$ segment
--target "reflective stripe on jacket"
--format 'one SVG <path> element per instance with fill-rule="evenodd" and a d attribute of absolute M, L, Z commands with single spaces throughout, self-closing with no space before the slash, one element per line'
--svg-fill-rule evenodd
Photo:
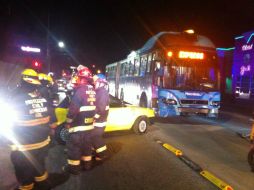
<path fill-rule="evenodd" d="M 28 145 L 40 143 L 44 141 L 48 138 L 50 129 L 49 125 L 51 118 L 50 116 L 52 111 L 46 99 L 42 97 L 37 91 L 28 92 L 21 87 L 16 89 L 15 93 L 10 98 L 9 104 L 12 105 L 17 113 L 17 118 L 12 129 L 13 134 L 15 138 L 20 145 Z"/>
<path fill-rule="evenodd" d="M 20 145 L 21 144 L 10 145 L 12 151 L 28 151 L 30 150 L 39 149 L 48 145 L 50 141 L 50 137 L 47 138 L 47 139 L 39 143 L 32 144 Z"/>
<path fill-rule="evenodd" d="M 69 107 L 69 111 L 67 117 L 67 123 L 71 123 L 72 128 L 69 129 L 69 132 L 73 133 L 74 132 L 90 130 L 94 120 L 95 108 L 96 110 L 95 103 L 95 92 L 93 86 L 85 84 L 84 84 L 79 87 L 76 90 L 73 96 Z"/>
<path fill-rule="evenodd" d="M 96 93 L 96 100 L 95 105 L 96 105 L 94 126 L 97 127 L 105 127 L 108 115 L 109 107 L 109 94 L 106 88 L 102 87 L 95 89 Z"/>

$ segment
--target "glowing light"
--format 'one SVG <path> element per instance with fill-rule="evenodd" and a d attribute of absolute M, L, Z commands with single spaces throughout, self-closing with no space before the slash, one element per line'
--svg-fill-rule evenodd
<path fill-rule="evenodd" d="M 167 56 L 170 57 L 172 57 L 173 53 L 174 52 L 170 51 L 168 53 L 167 51 Z"/>
<path fill-rule="evenodd" d="M 243 36 L 239 36 L 234 38 L 236 39 L 234 40 L 240 39 L 245 37 Z"/>
<path fill-rule="evenodd" d="M 97 70 L 98 75 L 100 72 L 101 74 L 101 70 Z"/>
<path fill-rule="evenodd" d="M 249 43 L 251 39 L 254 34 L 253 32 L 248 39 L 247 42 L 248 43 Z"/>
<path fill-rule="evenodd" d="M 216 50 L 228 51 L 236 49 L 234 48 L 236 47 L 232 47 L 230 48 L 216 48 Z"/>
<path fill-rule="evenodd" d="M 247 45 L 249 44 L 246 44 L 242 46 L 242 51 L 244 51 L 251 50 L 253 46 L 253 44 Z"/>
<path fill-rule="evenodd" d="M 33 61 L 32 65 L 33 63 L 33 67 L 39 68 L 41 65 L 41 63 L 35 60 L 36 61 Z"/>
<path fill-rule="evenodd" d="M 17 115 L 16 111 L 12 109 L 10 105 L 6 103 L 3 102 L 5 101 L 0 101 L 0 106 L 1 104 L 0 111 L 0 116 L 1 124 L 0 131 L 0 135 L 4 136 L 10 140 L 11 140 L 15 139 L 12 132 L 12 128 L 15 121 L 17 121 Z"/>
<path fill-rule="evenodd" d="M 58 45 L 60 48 L 64 48 L 65 46 L 64 42 L 60 41 L 58 44 Z"/>
<path fill-rule="evenodd" d="M 196 52 L 192 52 L 180 51 L 179 54 L 179 58 L 185 59 L 189 59 L 187 58 L 192 59 L 204 59 L 204 53 Z"/>
<path fill-rule="evenodd" d="M 133 51 L 128 55 L 131 57 L 136 57 L 137 53 L 134 51 Z"/>
<path fill-rule="evenodd" d="M 194 34 L 194 30 L 193 29 L 189 29 L 187 30 L 183 31 L 190 34 Z"/>
<path fill-rule="evenodd" d="M 243 76 L 246 71 L 250 71 L 251 70 L 251 66 L 249 65 L 245 66 L 242 66 L 240 69 L 240 75 Z"/>
<path fill-rule="evenodd" d="M 29 52 L 40 53 L 41 49 L 40 51 L 40 48 L 36 48 L 27 46 L 21 46 L 21 50 L 24 51 Z"/>
<path fill-rule="evenodd" d="M 248 44 L 254 35 L 254 33 L 252 33 L 249 37 L 247 41 L 247 45 Z M 235 37 L 235 40 L 241 39 L 245 37 L 243 36 L 237 36 L 239 37 Z"/>

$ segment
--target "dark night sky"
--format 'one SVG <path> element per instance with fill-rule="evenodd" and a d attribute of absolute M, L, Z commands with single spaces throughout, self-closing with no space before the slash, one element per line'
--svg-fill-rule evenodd
<path fill-rule="evenodd" d="M 46 35 L 47 19 L 48 11 L 50 16 L 50 30 L 55 38 L 65 41 L 69 51 L 73 53 L 82 64 L 91 63 L 100 65 L 104 65 L 120 59 L 125 58 L 130 51 L 140 48 L 149 37 L 161 31 L 181 31 L 185 29 L 192 28 L 198 33 L 210 37 L 217 47 L 230 47 L 234 46 L 234 37 L 240 35 L 244 32 L 254 30 L 254 0 L 215 0 L 209 1 L 204 0 L 200 1 L 170 0 L 156 0 L 152 1 L 146 0 L 127 1 L 121 0 L 105 0 L 77 1 L 73 0 L 63 1 L 17 0 L 0 0 L 0 32 L 13 32 L 25 35 L 38 36 L 44 39 Z"/>

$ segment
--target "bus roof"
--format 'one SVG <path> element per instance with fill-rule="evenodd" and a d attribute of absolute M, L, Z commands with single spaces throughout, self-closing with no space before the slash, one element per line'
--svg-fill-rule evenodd
<path fill-rule="evenodd" d="M 190 46 L 194 46 L 199 47 L 210 48 L 215 49 L 215 46 L 212 41 L 208 38 L 204 36 L 195 34 L 189 34 L 181 32 L 169 32 L 163 31 L 165 32 L 161 32 L 153 36 L 145 43 L 143 47 L 136 51 L 139 53 L 144 53 L 156 47 L 160 47 L 164 48 L 172 46 L 185 46 L 183 47 Z"/>

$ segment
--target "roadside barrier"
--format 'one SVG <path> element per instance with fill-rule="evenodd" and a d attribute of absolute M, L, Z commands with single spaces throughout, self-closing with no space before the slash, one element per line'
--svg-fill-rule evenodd
<path fill-rule="evenodd" d="M 212 183 L 220 189 L 223 190 L 233 190 L 233 188 L 229 185 L 214 175 L 208 171 L 207 170 L 203 170 L 198 164 L 194 162 L 189 158 L 185 155 L 184 155 L 182 151 L 178 149 L 167 143 L 163 143 L 163 142 L 157 139 L 154 140 L 164 148 L 171 152 L 175 155 L 187 165 L 202 176 L 203 177 Z"/>

